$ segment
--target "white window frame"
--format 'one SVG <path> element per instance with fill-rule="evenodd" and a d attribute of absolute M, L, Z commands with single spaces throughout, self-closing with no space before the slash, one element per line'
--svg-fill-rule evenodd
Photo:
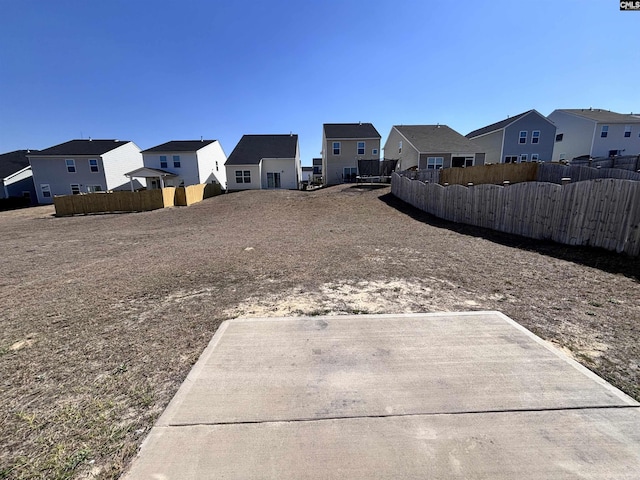
<path fill-rule="evenodd" d="M 473 166 L 475 162 L 475 158 L 473 157 L 465 157 L 465 167 L 469 167 Z"/>
<path fill-rule="evenodd" d="M 365 155 L 366 149 L 366 142 L 364 141 L 358 141 L 356 146 L 357 148 L 357 155 Z M 360 145 L 362 145 L 362 148 L 360 148 Z"/>
<path fill-rule="evenodd" d="M 526 144 L 527 142 L 528 135 L 528 131 L 520 131 L 519 134 L 519 138 L 518 143 L 521 144 Z M 522 135 L 524 132 L 524 136 Z M 522 141 L 523 140 L 525 141 Z"/>
<path fill-rule="evenodd" d="M 341 142 L 332 142 L 332 149 L 333 155 L 337 155 L 336 156 L 341 154 Z M 337 154 L 336 152 L 337 150 Z"/>
<path fill-rule="evenodd" d="M 81 193 L 80 188 L 80 184 L 71 184 L 70 186 L 72 195 L 78 195 Z"/>
<path fill-rule="evenodd" d="M 377 148 L 373 148 L 372 151 L 372 155 L 378 155 L 378 150 Z"/>
<path fill-rule="evenodd" d="M 504 162 L 505 163 L 517 163 L 519 158 L 517 155 L 505 155 Z M 509 159 L 509 161 L 506 160 Z"/>
<path fill-rule="evenodd" d="M 88 185 L 87 188 L 87 192 L 90 193 L 102 192 L 104 191 L 101 185 Z"/>
<path fill-rule="evenodd" d="M 520 154 L 518 162 L 520 163 L 527 162 L 528 162 L 528 154 L 524 153 L 522 154 Z"/>
<path fill-rule="evenodd" d="M 51 191 L 50 184 L 40 184 L 40 187 L 43 199 L 44 198 L 51 198 L 52 196 Z"/>
<path fill-rule="evenodd" d="M 165 155 L 160 155 L 159 160 L 160 158 L 160 168 L 168 168 L 167 156 Z"/>
<path fill-rule="evenodd" d="M 89 169 L 91 173 L 99 173 L 99 164 L 98 159 L 89 159 L 88 161 L 89 165 Z M 95 162 L 95 164 L 92 164 L 92 162 Z M 95 167 L 95 171 L 94 169 Z"/>
<path fill-rule="evenodd" d="M 600 137 L 602 138 L 606 138 L 608 137 L 608 133 L 609 127 L 608 125 L 602 125 L 601 130 Z"/>
<path fill-rule="evenodd" d="M 401 141 L 399 141 L 398 148 L 398 153 L 401 154 L 402 152 L 403 142 Z"/>
<path fill-rule="evenodd" d="M 563 141 L 564 133 L 558 133 L 560 134 L 556 134 L 555 141 L 557 142 L 561 142 Z"/>
<path fill-rule="evenodd" d="M 76 164 L 74 159 L 65 159 L 65 163 L 66 167 L 68 173 L 77 173 L 77 171 Z M 69 170 L 72 169 L 74 170 Z"/>
<path fill-rule="evenodd" d="M 172 156 L 173 162 L 173 168 L 181 168 L 181 162 L 180 155 L 174 155 Z"/>
<path fill-rule="evenodd" d="M 531 144 L 539 144 L 541 131 L 537 130 L 533 130 L 532 133 Z"/>
<path fill-rule="evenodd" d="M 624 136 L 624 138 L 630 138 L 631 136 L 631 125 L 625 125 Z"/>
<path fill-rule="evenodd" d="M 427 157 L 427 170 L 435 170 L 442 169 L 443 167 L 444 161 L 444 157 Z"/>
<path fill-rule="evenodd" d="M 531 160 L 532 162 L 536 161 L 535 162 L 539 161 L 539 154 L 537 153 L 532 153 L 531 156 Z"/>

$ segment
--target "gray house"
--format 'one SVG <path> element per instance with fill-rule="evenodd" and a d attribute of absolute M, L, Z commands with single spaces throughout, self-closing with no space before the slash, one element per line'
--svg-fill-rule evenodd
<path fill-rule="evenodd" d="M 33 205 L 36 201 L 36 195 L 31 168 L 27 154 L 38 152 L 27 150 L 18 150 L 0 155 L 0 199 L 4 198 L 17 197 L 28 198 Z"/>
<path fill-rule="evenodd" d="M 605 110 L 589 108 L 590 109 L 561 109 L 553 111 L 548 117 L 555 124 L 557 129 L 553 160 L 556 161 L 571 160 L 576 157 L 584 156 L 595 157 L 608 157 L 620 155 L 640 155 L 640 114 L 622 114 Z"/>
<path fill-rule="evenodd" d="M 302 171 L 297 134 L 276 134 L 274 135 L 244 135 L 234 149 L 225 163 L 227 178 L 227 187 L 228 191 L 255 189 L 298 189 L 302 178 Z"/>
<path fill-rule="evenodd" d="M 482 147 L 486 154 L 485 163 L 509 163 L 539 161 L 551 161 L 553 152 L 556 130 L 555 124 L 534 109 L 473 131 L 465 136 Z"/>
<path fill-rule="evenodd" d="M 36 152 L 31 152 L 28 156 L 31 165 L 38 203 L 44 204 L 53 203 L 53 196 L 115 190 L 129 190 L 130 182 L 125 173 L 143 166 L 142 156 L 139 147 L 131 141 L 109 140 L 90 140 L 73 140 Z"/>
<path fill-rule="evenodd" d="M 334 185 L 349 182 L 355 182 L 358 171 L 358 160 L 380 160 L 380 150 L 381 136 L 372 124 L 359 122 L 360 123 L 332 123 L 323 125 L 322 152 L 322 174 L 325 185 Z"/>
<path fill-rule="evenodd" d="M 484 165 L 485 156 L 483 148 L 446 125 L 436 125 L 397 125 L 392 127 L 384 147 L 385 160 L 398 159 L 396 170 L 405 170 L 416 168 L 420 170 Z"/>

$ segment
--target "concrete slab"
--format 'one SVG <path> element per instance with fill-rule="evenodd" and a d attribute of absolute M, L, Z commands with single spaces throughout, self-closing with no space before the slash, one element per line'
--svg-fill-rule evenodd
<path fill-rule="evenodd" d="M 639 404 L 499 312 L 469 312 L 457 314 L 372 315 L 302 318 L 234 320 L 223 324 L 150 434 L 126 478 L 364 478 L 605 478 L 630 478 L 629 466 L 640 466 L 640 411 Z"/>

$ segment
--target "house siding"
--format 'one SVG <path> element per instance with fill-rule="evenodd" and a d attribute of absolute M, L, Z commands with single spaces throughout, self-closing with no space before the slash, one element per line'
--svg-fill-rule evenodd
<path fill-rule="evenodd" d="M 333 185 L 343 183 L 343 169 L 348 167 L 353 168 L 358 168 L 358 159 L 380 159 L 380 138 L 364 139 L 366 138 L 352 139 L 326 138 L 323 130 L 323 174 L 326 185 Z M 357 155 L 357 143 L 361 141 L 365 141 L 365 155 Z M 340 142 L 341 146 L 340 155 L 333 155 L 333 142 Z M 372 155 L 372 149 L 377 149 L 378 155 Z"/>
<path fill-rule="evenodd" d="M 177 175 L 177 177 L 172 178 L 168 178 L 164 181 L 166 186 L 174 186 L 176 187 L 182 185 L 187 186 L 201 183 L 199 177 L 196 152 L 183 152 L 151 152 L 142 154 L 145 167 L 167 171 Z M 176 168 L 173 164 L 173 156 L 176 155 L 180 157 L 180 167 Z M 167 160 L 167 167 L 161 167 L 160 156 L 165 156 Z"/>
<path fill-rule="evenodd" d="M 134 142 L 129 142 L 121 146 L 102 155 L 102 168 L 106 181 L 106 186 L 108 190 L 129 190 L 131 187 L 130 179 L 124 174 L 143 166 L 143 159 L 139 148 Z"/>
<path fill-rule="evenodd" d="M 219 142 L 216 141 L 197 151 L 197 158 L 199 173 L 199 183 L 219 183 L 223 189 L 227 189 L 227 177 L 226 170 L 224 165 L 226 161 L 227 157 Z"/>
<path fill-rule="evenodd" d="M 418 165 L 419 153 L 395 127 L 392 127 L 384 147 L 384 159 L 398 159 L 396 170 L 400 171 L 419 166 Z M 402 153 L 398 153 L 399 142 L 402 141 Z"/>
<path fill-rule="evenodd" d="M 0 198 L 17 197 L 22 197 L 24 192 L 29 192 L 30 198 L 32 203 L 36 203 L 37 197 L 33 181 L 32 171 L 30 167 L 27 167 L 1 180 L 0 181 Z"/>
<path fill-rule="evenodd" d="M 529 161 L 531 160 L 531 155 L 537 152 L 540 161 L 551 161 L 553 154 L 553 150 L 555 141 L 556 127 L 544 118 L 532 112 L 520 118 L 511 125 L 507 126 L 504 130 L 504 144 L 501 161 L 504 162 L 504 157 L 508 155 L 517 155 L 519 159 L 521 154 L 526 154 Z M 535 130 L 540 131 L 539 143 L 535 144 L 532 143 L 532 132 Z M 526 143 L 522 144 L 519 143 L 519 135 L 520 131 L 527 131 L 527 137 Z"/>
<path fill-rule="evenodd" d="M 600 122 L 596 125 L 595 134 L 591 156 L 596 157 L 605 157 L 609 155 L 609 151 L 614 150 L 620 150 L 622 155 L 636 155 L 640 154 L 640 124 L 634 124 L 630 123 L 624 124 L 617 124 Z M 603 125 L 608 125 L 608 134 L 606 138 L 601 138 L 601 129 Z M 631 125 L 631 135 L 627 138 L 624 137 L 625 125 Z"/>
<path fill-rule="evenodd" d="M 30 157 L 34 184 L 36 191 L 38 204 L 49 204 L 53 203 L 53 196 L 58 195 L 72 195 L 71 184 L 79 184 L 81 192 L 87 192 L 90 185 L 99 185 L 104 190 L 108 189 L 107 183 L 105 177 L 105 171 L 102 158 L 95 156 L 66 156 L 62 157 Z M 66 159 L 71 159 L 75 160 L 76 172 L 72 173 L 67 172 Z M 98 159 L 99 172 L 90 172 L 89 159 Z M 51 197 L 43 197 L 41 187 L 44 183 L 50 185 Z"/>
<path fill-rule="evenodd" d="M 261 189 L 261 165 L 225 165 L 227 176 L 227 189 L 231 191 L 257 189 Z M 251 183 L 236 183 L 235 171 L 237 170 L 245 171 L 247 170 L 251 172 Z"/>
<path fill-rule="evenodd" d="M 297 189 L 298 187 L 299 178 L 296 165 L 296 158 L 274 159 L 266 159 L 262 159 L 261 172 L 261 189 L 268 189 L 267 173 L 280 173 L 281 189 Z"/>
<path fill-rule="evenodd" d="M 485 157 L 486 163 L 503 163 L 503 156 L 502 151 L 504 135 L 504 130 L 500 129 L 491 133 L 477 137 L 471 138 L 473 142 L 481 146 L 485 152 Z"/>
<path fill-rule="evenodd" d="M 596 125 L 594 121 L 571 114 L 559 111 L 554 111 L 548 117 L 556 126 L 556 134 L 563 134 L 563 140 L 560 142 L 555 142 L 552 161 L 560 161 L 561 154 L 565 155 L 564 160 L 569 161 L 578 156 L 591 154 L 591 148 L 594 137 Z"/>

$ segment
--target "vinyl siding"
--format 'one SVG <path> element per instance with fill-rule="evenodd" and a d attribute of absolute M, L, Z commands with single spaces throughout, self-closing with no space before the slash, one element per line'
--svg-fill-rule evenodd
<path fill-rule="evenodd" d="M 559 111 L 554 111 L 548 117 L 556 126 L 556 134 L 563 134 L 563 140 L 560 142 L 555 142 L 552 159 L 554 161 L 560 161 L 560 154 L 565 154 L 565 160 L 569 161 L 578 156 L 591 154 L 591 148 L 596 122 L 567 113 Z"/>
<path fill-rule="evenodd" d="M 595 137 L 591 154 L 594 157 L 604 157 L 608 156 L 610 150 L 620 150 L 622 155 L 636 155 L 640 154 L 640 124 L 620 124 L 598 123 L 595 130 Z M 601 138 L 601 130 L 603 125 L 609 125 L 608 134 L 606 138 Z M 631 136 L 627 138 L 624 137 L 625 125 L 631 125 Z"/>
<path fill-rule="evenodd" d="M 261 189 L 261 165 L 226 165 L 225 167 L 228 181 L 227 182 L 227 189 L 231 191 L 255 189 Z M 247 170 L 251 172 L 251 183 L 248 184 L 244 183 L 240 184 L 236 182 L 235 170 L 243 171 Z"/>
<path fill-rule="evenodd" d="M 29 192 L 32 203 L 38 201 L 33 182 L 33 177 L 31 167 L 27 167 L 1 180 L 0 181 L 0 198 L 15 197 L 22 197 L 25 191 Z"/>
<path fill-rule="evenodd" d="M 384 147 L 384 158 L 389 159 L 399 159 L 396 169 L 399 171 L 406 170 L 410 168 L 418 166 L 419 153 L 417 151 L 398 130 L 392 127 Z M 398 153 L 399 143 L 402 140 L 402 153 Z"/>
<path fill-rule="evenodd" d="M 224 164 L 227 159 L 227 157 L 218 141 L 216 141 L 197 151 L 197 158 L 200 183 L 219 183 L 223 189 L 227 189 L 227 176 Z M 218 168 L 216 171 L 216 160 L 218 163 Z"/>
<path fill-rule="evenodd" d="M 530 161 L 532 153 L 538 153 L 540 161 L 551 161 L 555 142 L 556 126 L 551 123 L 541 116 L 533 112 L 520 118 L 511 125 L 505 128 L 504 143 L 504 147 L 501 162 L 504 162 L 505 155 L 516 155 L 527 154 L 527 157 Z M 519 135 L 520 131 L 527 131 L 527 140 L 525 144 L 519 144 Z M 540 131 L 539 143 L 535 144 L 532 143 L 532 130 Z"/>
<path fill-rule="evenodd" d="M 123 174 L 127 173 L 143 166 L 143 159 L 138 146 L 134 142 L 129 142 L 113 150 L 102 155 L 102 163 L 101 168 L 106 179 L 106 186 L 108 190 L 128 190 L 131 188 L 130 179 Z M 142 186 L 134 184 L 134 186 Z"/>
<path fill-rule="evenodd" d="M 353 168 L 357 168 L 358 164 L 358 159 L 380 159 L 380 139 L 337 139 L 325 138 L 323 131 L 323 174 L 326 185 L 333 185 L 343 183 L 343 169 L 348 167 Z M 360 140 L 365 142 L 365 155 L 357 155 L 357 144 Z M 340 155 L 333 155 L 333 142 L 340 142 L 341 146 Z M 378 155 L 372 155 L 372 149 L 377 149 Z"/>
<path fill-rule="evenodd" d="M 280 173 L 281 179 L 280 178 L 281 184 L 280 188 L 285 189 L 298 189 L 298 175 L 295 158 L 291 158 L 287 159 L 262 159 L 261 178 L 261 186 L 264 190 L 268 188 L 267 173 Z"/>
<path fill-rule="evenodd" d="M 166 186 L 179 186 L 183 183 L 186 186 L 192 185 L 200 183 L 196 152 L 157 152 L 143 153 L 143 158 L 144 166 L 150 168 L 159 169 L 173 173 L 178 176 L 173 178 L 168 178 L 164 181 Z M 173 158 L 174 154 L 180 157 L 180 167 L 174 167 Z M 167 167 L 161 167 L 160 157 L 165 155 L 167 162 Z"/>
<path fill-rule="evenodd" d="M 485 159 L 486 163 L 502 163 L 503 159 L 502 150 L 504 129 L 501 129 L 494 132 L 471 139 L 473 142 L 481 146 L 485 152 Z"/>

